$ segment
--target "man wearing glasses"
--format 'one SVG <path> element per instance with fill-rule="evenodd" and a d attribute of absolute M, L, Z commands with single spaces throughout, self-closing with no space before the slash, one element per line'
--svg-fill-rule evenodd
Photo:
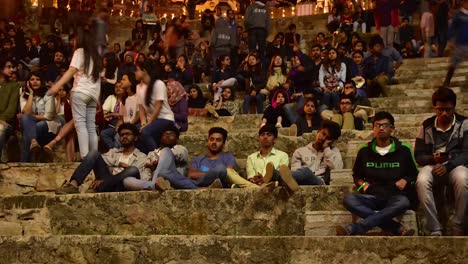
<path fill-rule="evenodd" d="M 435 199 L 442 201 L 443 194 L 446 186 L 448 187 L 447 192 L 454 196 L 455 206 L 455 216 L 453 220 L 452 235 L 463 235 L 462 227 L 467 198 L 466 198 L 468 187 L 468 170 L 466 166 L 468 163 L 468 139 L 466 138 L 468 131 L 468 122 L 465 117 L 455 113 L 456 99 L 455 93 L 450 88 L 440 88 L 432 95 L 432 102 L 436 115 L 424 121 L 416 137 L 415 155 L 417 163 L 421 166 L 424 166 L 419 173 L 416 184 L 419 199 L 424 210 L 430 235 L 435 236 L 442 236 L 442 227 L 438 219 L 438 214 Z"/>
<path fill-rule="evenodd" d="M 404 214 L 406 210 L 411 208 L 410 196 L 412 188 L 412 184 L 415 180 L 418 173 L 412 154 L 411 148 L 407 143 L 403 143 L 391 136 L 394 130 L 394 118 L 389 112 L 379 112 L 374 116 L 373 127 L 374 139 L 361 147 L 357 155 L 353 170 L 353 178 L 359 194 L 347 194 L 344 199 L 344 206 L 353 214 L 359 216 L 363 220 L 344 226 L 336 226 L 337 235 L 362 235 L 376 226 L 393 235 L 409 236 L 414 234 L 414 230 L 403 227 L 400 223 L 393 220 L 394 217 Z"/>
<path fill-rule="evenodd" d="M 364 130 L 364 120 L 358 117 L 353 114 L 355 109 L 355 100 L 354 96 L 350 95 L 342 94 L 339 103 L 339 112 L 332 115 L 331 120 L 339 125 L 341 129 L 349 129 Z M 327 119 L 327 113 L 322 113 L 322 118 Z"/>

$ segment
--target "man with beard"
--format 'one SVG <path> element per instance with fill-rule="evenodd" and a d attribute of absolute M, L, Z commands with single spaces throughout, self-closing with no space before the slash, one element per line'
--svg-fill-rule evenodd
<path fill-rule="evenodd" d="M 450 88 L 440 88 L 432 95 L 432 102 L 436 115 L 424 121 L 416 137 L 415 152 L 416 161 L 420 166 L 424 166 L 419 173 L 416 184 L 418 195 L 426 216 L 428 228 L 433 236 L 442 236 L 442 226 L 438 219 L 438 212 L 436 206 L 436 200 L 443 201 L 444 189 L 446 188 L 447 192 L 453 194 L 455 203 L 455 216 L 453 220 L 452 235 L 463 235 L 463 224 L 465 208 L 467 203 L 468 189 L 468 171 L 467 167 L 468 161 L 468 122 L 464 116 L 455 113 L 456 99 L 456 95 Z"/>
<path fill-rule="evenodd" d="M 56 194 L 79 193 L 79 187 L 85 180 L 92 169 L 96 178 L 91 188 L 98 192 L 117 192 L 126 190 L 123 183 L 126 178 L 145 179 L 150 179 L 151 175 L 150 170 L 145 165 L 147 160 L 147 156 L 135 147 L 135 143 L 138 139 L 139 135 L 139 130 L 134 124 L 124 123 L 119 127 L 118 131 L 122 148 L 113 148 L 106 153 L 101 155 L 97 150 L 89 152 L 74 172 L 69 182 L 66 182 L 60 189 L 56 190 Z"/>

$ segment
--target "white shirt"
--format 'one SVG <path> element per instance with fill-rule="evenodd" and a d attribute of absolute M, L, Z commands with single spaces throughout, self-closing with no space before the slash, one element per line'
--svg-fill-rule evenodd
<path fill-rule="evenodd" d="M 172 121 L 174 121 L 174 115 L 169 105 L 168 101 L 167 88 L 163 81 L 159 80 L 156 80 L 154 84 L 153 89 L 151 96 L 151 100 L 150 107 L 149 105 L 146 112 L 147 114 L 147 120 L 149 120 L 153 114 L 154 108 L 156 101 L 162 101 L 162 104 L 161 109 L 158 116 L 157 115 L 157 119 L 164 119 Z"/>
<path fill-rule="evenodd" d="M 126 98 L 125 103 L 125 112 L 123 118 L 124 122 L 130 122 L 134 120 L 137 113 L 138 111 L 137 96 L 136 94 Z"/>
<path fill-rule="evenodd" d="M 95 102 L 99 101 L 100 90 L 101 82 L 99 77 L 96 82 L 93 81 L 92 76 L 93 62 L 91 58 L 89 68 L 87 73 L 84 72 L 84 51 L 81 47 L 74 52 L 70 65 L 79 70 L 74 76 L 74 81 L 73 85 L 72 92 L 79 92 L 87 95 L 91 97 Z"/>

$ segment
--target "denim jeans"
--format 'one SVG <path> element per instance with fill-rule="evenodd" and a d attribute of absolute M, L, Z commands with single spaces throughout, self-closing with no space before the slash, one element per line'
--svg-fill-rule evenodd
<path fill-rule="evenodd" d="M 283 107 L 286 118 L 293 124 L 296 122 L 299 117 L 299 114 L 297 110 L 296 105 L 295 103 L 289 103 L 285 105 Z"/>
<path fill-rule="evenodd" d="M 264 108 L 263 105 L 266 98 L 267 97 L 259 92 L 257 92 L 256 96 L 252 96 L 248 95 L 244 97 L 243 108 L 243 113 L 248 115 L 251 102 L 251 101 L 255 101 L 257 106 L 257 113 L 259 114 L 263 113 Z"/>
<path fill-rule="evenodd" d="M 323 95 L 322 103 L 328 107 L 328 109 L 332 110 L 335 109 L 339 109 L 339 105 L 340 97 L 341 93 L 337 91 L 333 92 L 325 92 Z"/>
<path fill-rule="evenodd" d="M 14 131 L 14 130 L 13 126 L 10 125 L 6 126 L 6 127 L 1 124 L 0 125 L 0 162 L 2 159 L 3 147 L 4 147 L 9 136 L 13 135 Z"/>
<path fill-rule="evenodd" d="M 51 141 L 56 135 L 52 133 L 49 133 L 49 129 L 46 121 L 38 121 L 33 115 L 29 114 L 23 114 L 21 118 L 21 125 L 23 132 L 23 143 L 21 157 L 21 162 L 31 162 L 32 156 L 30 149 L 32 139 L 36 139 L 40 145 L 44 145 Z"/>
<path fill-rule="evenodd" d="M 306 167 L 302 167 L 302 168 L 292 172 L 292 176 L 296 181 L 299 185 L 325 185 L 325 183 L 322 177 L 318 176 L 315 175 L 310 169 Z"/>
<path fill-rule="evenodd" d="M 219 178 L 223 184 L 224 187 L 229 187 L 229 183 L 227 181 L 227 174 L 226 167 L 220 166 L 209 170 L 204 177 L 196 180 L 191 179 L 181 174 L 177 169 L 175 162 L 175 158 L 171 150 L 166 147 L 161 150 L 159 154 L 159 160 L 158 165 L 153 173 L 152 181 L 141 180 L 133 178 L 126 178 L 124 181 L 125 188 L 129 190 L 154 190 L 155 186 L 154 186 L 157 177 L 162 177 L 170 182 L 172 187 L 176 189 L 196 189 L 200 187 L 206 187 L 213 183 L 213 181 Z"/>
<path fill-rule="evenodd" d="M 85 94 L 78 92 L 72 92 L 71 96 L 72 100 L 72 113 L 75 124 L 75 127 L 78 139 L 80 155 L 83 159 L 87 155 L 89 151 L 98 150 L 98 137 L 97 137 L 95 120 L 97 103 L 93 98 Z"/>
<path fill-rule="evenodd" d="M 401 224 L 393 220 L 392 218 L 404 214 L 410 207 L 410 203 L 408 198 L 403 195 L 396 195 L 388 199 L 389 200 L 379 198 L 372 195 L 356 194 L 347 194 L 344 199 L 344 206 L 352 213 L 362 218 L 362 220 L 356 223 L 351 224 L 350 226 L 352 230 L 352 235 L 364 234 L 371 229 L 377 226 L 386 231 L 388 231 L 396 235 L 400 235 Z"/>
<path fill-rule="evenodd" d="M 457 229 L 462 229 L 463 222 L 465 215 L 465 209 L 467 205 L 468 185 L 468 168 L 462 165 L 457 167 L 443 176 L 433 176 L 432 172 L 433 166 L 429 165 L 423 167 L 420 171 L 417 177 L 416 186 L 419 200 L 426 216 L 428 228 L 431 232 L 441 231 L 442 227 L 438 219 L 438 214 L 436 206 L 436 199 L 443 199 L 443 188 L 446 186 L 454 189 L 449 191 L 454 194 L 455 208 L 455 216 L 453 220 L 453 227 Z"/>
<path fill-rule="evenodd" d="M 123 180 L 128 177 L 139 178 L 140 176 L 138 168 L 131 166 L 125 169 L 121 172 L 113 176 L 110 171 L 108 166 L 102 157 L 102 156 L 97 150 L 93 150 L 88 153 L 72 175 L 71 180 L 75 180 L 80 186 L 92 170 L 94 172 L 96 180 L 104 180 L 96 189 L 97 192 L 112 192 L 125 191 Z"/>
<path fill-rule="evenodd" d="M 103 143 L 108 149 L 116 148 L 117 146 L 116 142 L 114 141 L 115 139 L 115 133 L 115 129 L 111 127 L 109 127 L 102 130 L 100 136 Z"/>
<path fill-rule="evenodd" d="M 174 123 L 173 121 L 164 119 L 157 119 L 145 126 L 143 129 L 141 133 L 140 142 L 138 145 L 139 151 L 140 149 L 143 153 L 147 154 L 151 151 L 157 148 L 160 142 L 160 134 L 164 128 Z"/>

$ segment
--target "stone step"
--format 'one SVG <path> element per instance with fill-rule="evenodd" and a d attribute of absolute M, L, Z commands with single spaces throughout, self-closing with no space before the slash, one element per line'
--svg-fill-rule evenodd
<path fill-rule="evenodd" d="M 468 237 L 383 237 L 377 236 L 355 237 L 323 237 L 295 236 L 283 237 L 271 235 L 272 236 L 142 236 L 138 237 L 130 236 L 52 236 L 16 237 L 3 237 L 0 241 L 0 249 L 4 263 L 189 263 L 295 263 L 299 264 L 308 263 L 464 263 L 468 257 Z"/>
<path fill-rule="evenodd" d="M 34 235 L 132 235 L 136 236 L 155 235 L 297 235 L 305 235 L 306 211 L 344 211 L 342 203 L 344 195 L 352 191 L 350 185 L 344 186 L 304 186 L 287 200 L 279 187 L 270 194 L 260 189 L 218 189 L 181 191 L 177 190 L 162 193 L 146 191 L 138 192 L 77 194 L 65 195 L 36 195 L 0 197 L 0 205 L 1 225 L 15 227 L 16 233 L 27 236 Z"/>
<path fill-rule="evenodd" d="M 411 98 L 409 99 L 418 98 L 426 98 L 430 100 L 431 100 L 432 94 L 437 90 L 435 89 L 399 89 L 392 86 L 391 89 L 391 95 L 392 97 L 405 95 L 406 96 Z M 451 88 L 457 96 L 457 98 L 463 98 L 463 103 L 467 103 L 466 99 L 468 98 L 468 97 L 463 95 L 461 87 L 451 87 Z"/>

